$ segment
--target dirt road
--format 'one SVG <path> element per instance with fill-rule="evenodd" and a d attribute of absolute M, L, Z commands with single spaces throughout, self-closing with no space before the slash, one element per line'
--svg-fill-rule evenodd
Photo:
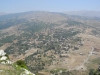
<path fill-rule="evenodd" d="M 94 47 L 91 47 L 91 51 L 88 56 L 80 66 L 76 68 L 76 70 L 83 69 L 84 69 L 85 65 L 84 67 L 84 64 L 87 63 L 94 50 Z"/>
<path fill-rule="evenodd" d="M 94 50 L 94 47 L 91 47 L 91 52 L 89 52 L 89 54 L 87 58 L 86 58 L 82 64 L 74 68 L 69 70 L 69 71 L 72 70 L 80 70 L 81 69 L 85 70 L 86 68 L 84 64 L 87 63 Z"/>

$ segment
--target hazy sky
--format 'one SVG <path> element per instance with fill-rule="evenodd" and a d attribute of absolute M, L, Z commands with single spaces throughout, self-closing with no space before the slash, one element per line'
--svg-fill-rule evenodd
<path fill-rule="evenodd" d="M 44 11 L 59 12 L 74 11 L 80 11 L 84 10 L 95 11 L 100 11 L 100 0 L 0 0 L 0 12 L 13 13 L 22 12 L 29 11 L 33 11 L 37 10 L 40 11 Z"/>

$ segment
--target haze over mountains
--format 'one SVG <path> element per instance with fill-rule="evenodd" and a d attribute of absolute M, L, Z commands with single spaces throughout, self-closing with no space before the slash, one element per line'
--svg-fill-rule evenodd
<path fill-rule="evenodd" d="M 100 17 L 100 11 L 69 11 L 64 13 L 71 15 L 76 15 L 89 17 Z"/>
<path fill-rule="evenodd" d="M 100 11 L 69 11 L 65 12 L 50 12 L 53 13 L 59 13 L 60 15 L 60 13 L 64 15 L 64 14 L 69 15 L 80 17 L 82 18 L 82 17 L 86 19 L 86 18 L 95 19 L 97 20 L 100 19 Z M 0 13 L 1 18 L 3 14 L 4 15 L 6 15 L 2 17 L 4 18 L 8 16 L 8 18 L 13 17 L 24 16 L 25 15 L 33 12 L 34 13 L 39 13 L 39 11 L 28 11 L 30 12 L 25 12 L 17 13 L 13 13 L 9 14 L 11 13 L 7 14 L 3 12 Z M 46 13 L 48 11 L 42 11 L 42 13 Z"/>
<path fill-rule="evenodd" d="M 83 16 L 96 17 L 100 17 L 100 11 L 65 11 L 67 12 L 63 12 L 69 15 L 76 15 Z M 0 12 L 0 15 L 2 15 L 6 14 L 6 12 Z M 10 14 L 10 13 L 9 12 L 9 14 Z"/>

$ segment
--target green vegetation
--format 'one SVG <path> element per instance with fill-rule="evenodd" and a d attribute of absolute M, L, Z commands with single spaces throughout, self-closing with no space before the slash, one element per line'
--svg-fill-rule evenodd
<path fill-rule="evenodd" d="M 89 74 L 90 75 L 100 75 L 100 71 L 98 70 L 90 69 Z"/>
<path fill-rule="evenodd" d="M 55 75 L 73 75 L 73 74 L 65 69 L 59 69 L 61 68 L 58 69 L 54 69 L 49 72 Z"/>
<path fill-rule="evenodd" d="M 16 68 L 23 68 L 28 69 L 26 64 L 23 60 L 19 60 L 14 63 L 17 65 L 19 66 Z"/>
<path fill-rule="evenodd" d="M 69 20 L 67 22 L 69 26 L 78 26 L 82 24 L 84 23 L 82 23 L 77 21 Z"/>
<path fill-rule="evenodd" d="M 91 61 L 94 63 L 99 64 L 100 62 L 100 57 L 97 58 Z"/>
<path fill-rule="evenodd" d="M 4 44 L 0 44 L 0 48 L 2 45 Z"/>
<path fill-rule="evenodd" d="M 43 75 L 45 74 L 37 73 L 34 75 Z"/>
<path fill-rule="evenodd" d="M 3 43 L 11 43 L 14 39 L 15 36 L 13 35 L 9 36 L 5 36 L 7 37 L 1 39 L 0 42 Z"/>
<path fill-rule="evenodd" d="M 24 19 L 19 19 L 11 18 L 13 19 L 8 19 L 0 21 L 0 29 L 5 29 L 15 25 L 21 24 L 22 23 L 27 21 Z"/>
<path fill-rule="evenodd" d="M 40 71 L 44 69 L 46 63 L 47 64 L 46 60 L 43 60 L 41 59 L 41 56 L 38 56 L 38 58 L 31 57 L 33 56 L 33 54 L 29 56 L 27 58 L 25 58 L 25 62 L 28 64 L 30 63 L 30 65 L 28 67 L 31 72 L 38 73 L 38 71 Z M 30 63 L 30 60 L 34 60 L 33 63 Z M 33 64 L 33 65 L 32 65 Z"/>
<path fill-rule="evenodd" d="M 44 29 L 49 28 L 50 28 L 56 24 L 47 24 L 43 22 L 39 21 L 37 22 L 33 22 L 27 23 L 24 25 L 28 27 L 25 29 L 24 30 L 32 34 L 36 32 L 38 32 Z"/>
<path fill-rule="evenodd" d="M 92 33 L 95 35 L 99 34 L 100 32 L 99 32 L 96 30 L 92 30 Z"/>
<path fill-rule="evenodd" d="M 70 37 L 71 39 L 71 37 L 76 35 L 77 34 L 81 32 L 77 31 L 74 31 L 71 29 L 69 30 L 60 30 L 56 31 L 56 32 L 53 36 L 54 38 L 58 38 L 63 37 L 61 38 L 66 38 Z"/>
<path fill-rule="evenodd" d="M 8 54 L 13 54 L 17 52 L 19 53 L 17 54 L 21 54 L 25 53 L 25 51 L 29 49 L 30 46 L 26 43 L 24 44 L 21 43 L 24 41 L 21 40 L 19 41 L 15 44 L 13 44 L 13 45 L 8 47 L 8 48 L 5 49 L 5 52 Z"/>
<path fill-rule="evenodd" d="M 20 75 L 22 71 L 23 70 L 12 70 L 8 69 L 10 70 L 5 70 L 2 72 L 0 72 L 0 75 Z"/>
<path fill-rule="evenodd" d="M 10 47 L 6 48 L 5 51 L 7 54 L 14 54 L 14 51 L 10 49 L 14 49 L 13 48 L 11 45 Z"/>
<path fill-rule="evenodd" d="M 0 71 L 0 75 L 19 75 L 24 71 L 21 69 L 16 69 L 16 67 L 10 64 L 3 64 L 5 65 L 1 64 L 0 65 L 0 70 L 3 70 L 1 71 Z"/>

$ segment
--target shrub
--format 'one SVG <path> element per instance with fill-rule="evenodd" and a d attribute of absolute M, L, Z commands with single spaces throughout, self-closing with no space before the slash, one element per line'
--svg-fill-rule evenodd
<path fill-rule="evenodd" d="M 16 63 L 19 67 L 27 69 L 27 67 L 26 63 L 22 60 L 18 60 L 17 62 L 16 60 Z"/>

